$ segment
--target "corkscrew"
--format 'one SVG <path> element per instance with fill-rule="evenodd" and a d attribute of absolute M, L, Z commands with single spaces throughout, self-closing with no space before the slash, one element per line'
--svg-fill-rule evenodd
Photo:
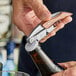
<path fill-rule="evenodd" d="M 39 44 L 40 40 L 44 38 L 47 34 L 53 31 L 56 27 L 54 24 L 59 21 L 59 20 L 58 16 L 62 16 L 62 18 L 65 18 L 67 15 L 66 16 L 61 13 L 63 12 L 58 12 L 51 15 L 53 16 L 51 17 L 56 18 L 57 17 L 56 21 L 55 19 L 51 22 L 52 21 L 48 21 L 42 24 L 39 24 L 32 32 L 28 37 L 27 40 L 27 42 L 25 46 L 26 51 L 29 52 L 29 53 L 34 61 L 37 67 L 40 71 L 42 76 L 50 76 L 50 74 L 52 74 L 63 71 L 65 69 L 63 68 L 57 64 L 52 61 L 44 52 L 41 48 Z M 46 29 L 46 28 L 43 27 L 43 25 L 50 25 L 48 24 L 52 25 L 50 27 Z M 48 71 L 48 75 L 47 72 L 45 70 L 46 68 Z M 42 73 L 43 70 L 44 73 Z M 41 67 L 40 65 L 41 62 Z"/>

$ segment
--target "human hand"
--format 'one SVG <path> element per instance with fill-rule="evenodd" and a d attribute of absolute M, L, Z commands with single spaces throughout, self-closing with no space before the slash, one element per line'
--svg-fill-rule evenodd
<path fill-rule="evenodd" d="M 63 71 L 52 75 L 50 76 L 76 76 L 76 61 L 70 61 L 72 62 L 60 63 L 58 64 L 60 65 L 66 69 L 66 70 Z"/>
<path fill-rule="evenodd" d="M 25 32 L 23 33 L 27 36 L 29 36 L 29 35 L 33 30 L 40 22 L 44 22 L 50 20 L 51 21 L 52 20 L 50 11 L 49 11 L 45 5 L 44 5 L 42 0 L 13 0 L 13 20 L 14 24 L 16 24 L 19 29 L 23 32 Z M 68 15 L 63 18 L 59 17 L 58 21 L 60 18 L 61 20 L 61 22 L 56 24 L 56 29 L 50 33 L 43 39 L 42 40 L 41 42 L 43 42 L 47 40 L 49 38 L 55 35 L 55 33 L 59 30 L 64 27 L 64 25 L 72 21 L 71 15 L 73 14 L 69 13 L 66 12 L 64 13 Z M 48 28 L 48 26 L 43 26 L 46 28 Z M 62 14 L 64 14 L 63 12 Z"/>

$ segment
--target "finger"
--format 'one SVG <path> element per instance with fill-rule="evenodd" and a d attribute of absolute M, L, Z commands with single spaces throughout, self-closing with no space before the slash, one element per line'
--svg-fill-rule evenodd
<path fill-rule="evenodd" d="M 23 5 L 21 0 L 15 0 L 11 1 L 13 2 L 13 15 L 16 14 L 16 15 L 23 9 Z"/>
<path fill-rule="evenodd" d="M 71 62 L 59 63 L 58 64 L 65 68 L 69 68 L 75 66 L 76 65 L 76 61 L 69 61 Z"/>
<path fill-rule="evenodd" d="M 43 42 L 42 43 L 44 42 L 51 37 L 57 34 L 56 33 L 56 32 L 63 28 L 65 24 L 66 24 L 72 21 L 72 17 L 68 16 L 70 17 L 67 17 L 63 19 L 55 25 L 55 29 L 45 37 L 39 42 Z"/>
<path fill-rule="evenodd" d="M 68 69 L 58 73 L 51 75 L 52 76 L 76 76 L 76 65 L 75 67 L 69 68 Z"/>
<path fill-rule="evenodd" d="M 44 42 L 51 37 L 57 34 L 55 33 L 62 28 L 64 27 L 64 23 L 60 22 L 61 23 L 58 23 L 55 29 L 50 33 L 41 40 L 42 44 Z"/>
<path fill-rule="evenodd" d="M 63 71 L 52 75 L 49 76 L 64 76 L 63 73 Z"/>
<path fill-rule="evenodd" d="M 44 27 L 47 28 L 48 28 L 55 23 L 61 20 L 66 18 L 67 17 L 72 15 L 72 13 L 64 12 L 62 12 L 56 16 L 53 18 L 52 18 L 48 21 L 43 24 Z M 68 21 L 68 20 L 67 19 L 67 21 Z"/>
<path fill-rule="evenodd" d="M 69 16 L 63 19 L 58 23 L 57 23 L 55 27 L 57 27 L 52 31 L 56 32 L 63 28 L 66 24 L 72 21 L 72 17 Z"/>
<path fill-rule="evenodd" d="M 35 14 L 33 10 L 29 10 L 31 9 L 28 7 L 25 8 L 24 17 L 26 21 L 27 18 L 27 22 L 25 21 L 27 24 L 30 24 L 34 26 L 33 28 L 35 28 L 37 25 L 38 24 L 41 22 L 40 20 Z"/>
<path fill-rule="evenodd" d="M 56 33 L 56 32 L 53 31 L 50 33 L 42 39 L 40 41 L 42 44 L 44 42 L 51 37 L 57 34 Z"/>
<path fill-rule="evenodd" d="M 42 44 L 44 42 L 51 37 L 57 34 L 55 33 L 60 29 L 64 27 L 64 25 L 61 21 L 61 23 L 59 23 L 55 29 L 50 33 L 41 40 Z"/>
<path fill-rule="evenodd" d="M 65 24 L 66 24 L 72 21 L 72 17 L 70 16 L 67 17 L 62 20 L 61 21 Z"/>
<path fill-rule="evenodd" d="M 12 19 L 13 23 L 17 25 L 17 22 L 19 18 L 20 20 L 20 16 L 23 10 L 23 7 L 22 0 L 14 0 L 12 1 L 13 3 L 13 14 Z"/>
<path fill-rule="evenodd" d="M 44 2 L 40 2 L 43 0 L 32 0 L 34 1 L 30 3 L 31 6 L 35 13 L 38 17 L 40 20 L 45 21 L 51 19 L 51 14 L 49 10 L 47 8 L 43 3 Z"/>
<path fill-rule="evenodd" d="M 74 69 L 68 69 L 66 70 L 65 70 L 61 72 L 56 73 L 50 76 L 76 76 L 72 73 L 74 73 L 73 70 Z"/>

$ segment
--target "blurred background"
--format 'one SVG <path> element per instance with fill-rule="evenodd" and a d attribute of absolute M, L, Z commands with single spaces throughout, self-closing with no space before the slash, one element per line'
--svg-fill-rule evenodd
<path fill-rule="evenodd" d="M 17 68 L 18 63 L 19 53 L 19 48 L 22 38 L 24 34 L 20 31 L 19 31 L 15 25 L 11 23 L 13 22 L 11 21 L 12 19 L 11 20 L 12 14 L 12 10 L 13 12 L 12 8 L 12 4 L 11 0 L 0 0 L 0 61 L 3 65 L 3 71 L 17 71 L 18 69 L 17 70 L 18 66 Z M 5 75 L 5 73 L 3 76 L 9 76 L 8 74 Z M 11 74 L 10 76 L 13 76 Z"/>

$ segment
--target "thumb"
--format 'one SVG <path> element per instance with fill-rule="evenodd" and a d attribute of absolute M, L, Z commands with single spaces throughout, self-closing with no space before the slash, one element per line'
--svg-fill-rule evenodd
<path fill-rule="evenodd" d="M 38 1 L 33 2 L 32 4 L 32 8 L 37 16 L 40 20 L 45 21 L 50 20 L 51 16 L 51 14 L 47 7 L 42 3 L 44 2 L 41 2 L 37 0 Z"/>
<path fill-rule="evenodd" d="M 61 63 L 57 63 L 66 69 L 71 67 L 76 66 L 76 61 L 68 61 L 70 62 Z"/>
<path fill-rule="evenodd" d="M 64 71 L 57 73 L 50 76 L 63 76 L 64 75 Z"/>

